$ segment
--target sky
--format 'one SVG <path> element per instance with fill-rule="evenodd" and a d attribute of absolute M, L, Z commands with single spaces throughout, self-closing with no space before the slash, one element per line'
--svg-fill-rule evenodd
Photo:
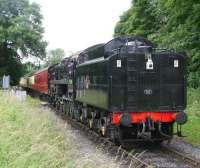
<path fill-rule="evenodd" d="M 45 27 L 44 39 L 49 43 L 48 50 L 57 48 L 61 48 L 65 50 L 66 54 L 70 54 L 84 49 L 88 47 L 99 43 L 103 43 L 108 41 L 112 39 L 114 31 L 114 27 L 119 20 L 119 16 L 123 14 L 123 12 L 130 8 L 131 0 L 31 0 L 31 2 L 35 2 L 39 4 L 41 8 L 41 12 L 44 18 L 43 23 L 44 29 Z"/>

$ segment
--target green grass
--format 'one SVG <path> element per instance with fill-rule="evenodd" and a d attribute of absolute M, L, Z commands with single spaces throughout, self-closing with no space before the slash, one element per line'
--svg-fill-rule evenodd
<path fill-rule="evenodd" d="M 4 94 L 0 91 L 0 157 L 0 167 L 3 168 L 50 168 L 75 167 L 75 162 L 73 154 L 69 151 L 70 147 L 65 144 L 64 139 L 62 135 L 55 127 L 49 114 L 40 108 L 39 107 L 40 101 L 29 98 L 26 102 L 22 103 L 14 98 Z"/>
<path fill-rule="evenodd" d="M 187 136 L 184 140 L 191 143 L 196 146 L 200 147 L 200 88 L 198 89 L 190 89 L 192 88 L 188 89 L 187 111 L 188 117 L 188 121 L 183 127 L 183 134 Z"/>
<path fill-rule="evenodd" d="M 71 126 L 55 116 L 51 110 L 42 108 L 39 100 L 28 97 L 27 101 L 23 102 L 14 97 L 0 91 L 0 168 L 77 168 L 90 168 L 94 167 L 104 168 L 116 168 L 117 164 L 111 159 L 107 158 L 103 152 L 95 148 L 87 149 L 87 144 L 81 139 L 77 139 L 75 132 L 71 130 Z"/>

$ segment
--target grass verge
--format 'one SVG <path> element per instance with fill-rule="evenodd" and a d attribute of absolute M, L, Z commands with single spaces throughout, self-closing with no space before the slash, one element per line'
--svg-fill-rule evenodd
<path fill-rule="evenodd" d="M 29 98 L 26 102 L 21 102 L 12 97 L 9 96 L 4 93 L 0 92 L 0 157 L 0 168 L 47 168 L 75 167 L 75 162 L 72 153 L 66 152 L 68 151 L 67 146 L 64 142 L 64 138 L 55 127 L 48 113 L 43 110 L 39 109 L 40 101 Z"/>
<path fill-rule="evenodd" d="M 195 89 L 189 88 L 188 90 L 187 111 L 188 117 L 188 121 L 183 127 L 183 134 L 187 136 L 187 137 L 183 139 L 188 142 L 189 142 L 194 145 L 200 147 L 200 87 L 199 89 Z"/>

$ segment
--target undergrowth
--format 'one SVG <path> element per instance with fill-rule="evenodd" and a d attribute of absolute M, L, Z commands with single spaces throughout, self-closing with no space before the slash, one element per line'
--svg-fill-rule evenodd
<path fill-rule="evenodd" d="M 199 146 L 200 148 L 200 89 L 195 89 L 189 88 L 188 90 L 188 94 L 187 99 L 188 97 L 187 104 L 187 109 L 186 111 L 188 115 L 188 121 L 183 127 L 183 134 L 187 136 L 186 138 L 183 138 L 187 141 L 191 143 L 196 146 Z"/>

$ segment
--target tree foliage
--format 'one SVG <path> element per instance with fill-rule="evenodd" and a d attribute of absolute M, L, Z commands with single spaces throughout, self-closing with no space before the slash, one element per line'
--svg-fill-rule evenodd
<path fill-rule="evenodd" d="M 196 0 L 133 0 L 131 8 L 122 15 L 120 19 L 115 28 L 115 36 L 127 34 L 141 35 L 147 37 L 157 44 L 159 48 L 160 47 L 169 48 L 175 48 L 178 52 L 185 51 L 188 56 L 188 77 L 189 85 L 196 88 L 200 86 L 200 29 L 200 1 Z"/>
<path fill-rule="evenodd" d="M 47 55 L 46 66 L 47 66 L 58 63 L 63 59 L 65 55 L 65 51 L 63 49 L 59 48 L 52 50 L 49 51 Z"/>
<path fill-rule="evenodd" d="M 33 73 L 37 71 L 41 68 L 40 65 L 37 65 L 30 62 L 26 62 L 28 63 L 23 64 L 23 75 L 33 74 Z"/>
<path fill-rule="evenodd" d="M 31 3 L 27 0 L 0 0 L 0 77 L 5 73 L 10 74 L 14 84 L 16 83 L 22 72 L 22 68 L 21 59 L 24 57 L 33 56 L 41 58 L 45 58 L 45 50 L 47 43 L 42 40 L 42 35 L 44 31 L 42 24 L 42 16 L 40 13 L 40 7 L 35 3 Z M 15 71 L 12 71 L 13 67 L 16 67 Z"/>

